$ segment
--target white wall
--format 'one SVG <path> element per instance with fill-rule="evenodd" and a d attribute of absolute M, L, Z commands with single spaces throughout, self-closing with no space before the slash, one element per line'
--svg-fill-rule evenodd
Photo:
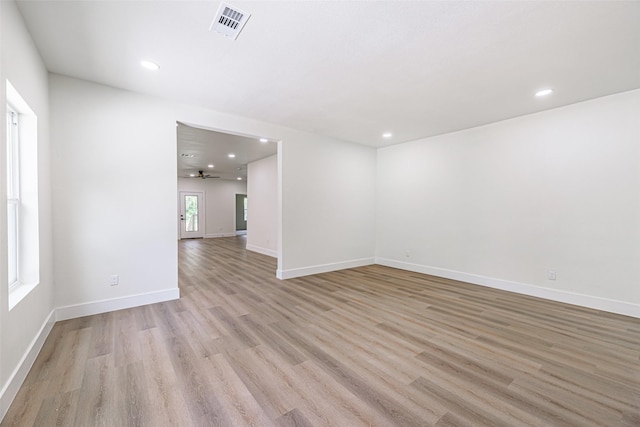
<path fill-rule="evenodd" d="M 0 227 L 0 272 L 0 326 L 0 418 L 4 415 L 30 367 L 52 325 L 53 319 L 53 284 L 51 200 L 48 86 L 47 72 L 13 1 L 0 1 L 0 39 L 1 43 L 0 64 L 0 110 L 2 114 L 0 132 L 3 147 L 0 151 L 0 182 L 2 205 L 0 209 L 0 224 L 7 224 L 6 211 L 6 151 L 4 147 L 6 131 L 5 126 L 6 102 L 5 80 L 8 79 L 37 116 L 38 177 L 39 181 L 38 195 L 39 215 L 39 284 L 9 311 L 9 295 L 7 289 L 7 245 L 6 226 Z"/>
<path fill-rule="evenodd" d="M 177 256 L 175 220 L 177 185 L 175 120 L 163 107 L 142 96 L 80 81 L 52 75 L 50 81 L 52 143 L 54 148 L 53 169 L 56 300 L 56 306 L 62 308 L 60 317 L 69 317 L 120 308 L 102 302 L 120 300 L 124 306 L 160 301 L 177 297 Z M 118 286 L 109 286 L 109 277 L 118 274 L 121 281 Z"/>
<path fill-rule="evenodd" d="M 247 194 L 247 183 L 244 181 L 237 181 L 213 179 L 204 179 L 178 178 L 178 191 L 195 191 L 204 193 L 205 201 L 205 238 L 232 236 L 236 236 L 235 211 L 235 194 Z"/>
<path fill-rule="evenodd" d="M 370 264 L 374 263 L 375 231 L 375 198 L 376 150 L 370 147 L 330 140 L 316 135 L 292 144 L 283 143 L 280 151 L 282 166 L 282 243 L 283 259 L 277 275 L 284 278 Z"/>
<path fill-rule="evenodd" d="M 247 249 L 277 258 L 278 242 L 278 168 L 277 154 L 248 164 L 247 172 L 248 217 L 247 228 Z"/>
<path fill-rule="evenodd" d="M 54 211 L 55 227 L 56 303 L 59 318 L 69 317 L 177 297 L 177 238 L 176 121 L 193 124 L 224 132 L 261 136 L 282 141 L 279 168 L 284 203 L 278 222 L 278 229 L 283 243 L 278 260 L 281 277 L 330 268 L 345 268 L 356 262 L 372 262 L 374 250 L 374 194 L 372 182 L 375 176 L 375 150 L 277 126 L 200 108 L 175 103 L 58 75 L 50 75 L 52 142 L 55 148 L 54 169 Z M 120 274 L 120 285 L 111 287 L 108 283 L 110 274 Z"/>
<path fill-rule="evenodd" d="M 383 264 L 444 276 L 617 312 L 640 316 L 640 143 L 640 91 L 632 91 L 472 129 L 381 149 L 378 153 L 377 244 L 377 261 Z M 547 280 L 548 269 L 556 271 L 557 281 Z"/>

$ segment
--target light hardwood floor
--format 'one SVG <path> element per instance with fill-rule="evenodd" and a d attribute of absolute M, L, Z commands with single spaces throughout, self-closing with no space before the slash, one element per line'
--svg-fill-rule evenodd
<path fill-rule="evenodd" d="M 275 259 L 245 251 L 243 237 L 180 241 L 179 256 L 181 300 L 65 321 L 56 324 L 2 424 L 26 426 L 341 426 L 631 426 L 640 426 L 640 320 L 379 266 L 366 267 L 283 281 L 275 279 Z"/>

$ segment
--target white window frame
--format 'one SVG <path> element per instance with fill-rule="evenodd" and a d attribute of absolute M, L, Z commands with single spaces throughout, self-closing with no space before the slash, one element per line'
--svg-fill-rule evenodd
<path fill-rule="evenodd" d="M 7 139 L 5 149 L 7 153 L 7 220 L 5 224 L 8 232 L 6 244 L 9 251 L 7 259 L 11 264 L 7 270 L 18 268 L 4 273 L 8 279 L 8 307 L 10 311 L 40 283 L 40 252 L 38 178 L 39 173 L 38 162 L 38 117 L 25 100 L 10 82 L 6 79 L 6 109 L 16 115 L 7 120 L 9 129 L 6 133 Z"/>
<path fill-rule="evenodd" d="M 8 248 L 8 285 L 10 290 L 20 283 L 20 219 L 21 215 L 20 186 L 20 144 L 19 115 L 16 110 L 9 104 L 7 104 L 7 142 L 6 146 L 7 152 L 7 226 Z"/>

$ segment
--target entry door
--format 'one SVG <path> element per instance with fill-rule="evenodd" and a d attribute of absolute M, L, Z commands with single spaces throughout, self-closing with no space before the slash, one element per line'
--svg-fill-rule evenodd
<path fill-rule="evenodd" d="M 204 214 L 204 198 L 202 192 L 180 192 L 180 239 L 191 238 L 203 238 L 205 233 Z"/>

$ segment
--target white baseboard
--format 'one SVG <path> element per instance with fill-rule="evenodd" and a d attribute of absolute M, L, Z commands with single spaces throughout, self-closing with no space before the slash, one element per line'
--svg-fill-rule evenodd
<path fill-rule="evenodd" d="M 255 252 L 272 257 L 277 258 L 277 251 L 275 250 L 270 249 L 250 244 L 247 244 L 245 249 Z"/>
<path fill-rule="evenodd" d="M 375 264 L 441 277 L 508 291 L 555 301 L 633 317 L 640 318 L 640 305 L 614 300 L 542 287 L 467 273 L 389 259 L 376 257 Z"/>
<path fill-rule="evenodd" d="M 280 279 L 287 279 L 304 276 L 323 273 L 345 269 L 359 267 L 374 264 L 374 258 L 362 258 L 364 259 L 359 259 L 333 263 L 312 266 L 292 269 L 282 270 L 278 269 L 275 276 Z"/>
<path fill-rule="evenodd" d="M 46 319 L 17 366 L 0 392 L 0 421 L 5 415 L 23 383 L 38 355 L 55 322 L 55 310 L 53 310 Z"/>
<path fill-rule="evenodd" d="M 86 316 L 124 309 L 178 299 L 180 298 L 180 293 L 178 287 L 166 290 L 117 298 L 61 307 L 57 308 L 55 317 L 56 321 L 66 320 Z"/>
<path fill-rule="evenodd" d="M 219 233 L 207 234 L 203 237 L 206 238 L 215 238 L 228 237 L 232 237 L 236 236 L 236 232 L 233 232 L 229 233 Z"/>

